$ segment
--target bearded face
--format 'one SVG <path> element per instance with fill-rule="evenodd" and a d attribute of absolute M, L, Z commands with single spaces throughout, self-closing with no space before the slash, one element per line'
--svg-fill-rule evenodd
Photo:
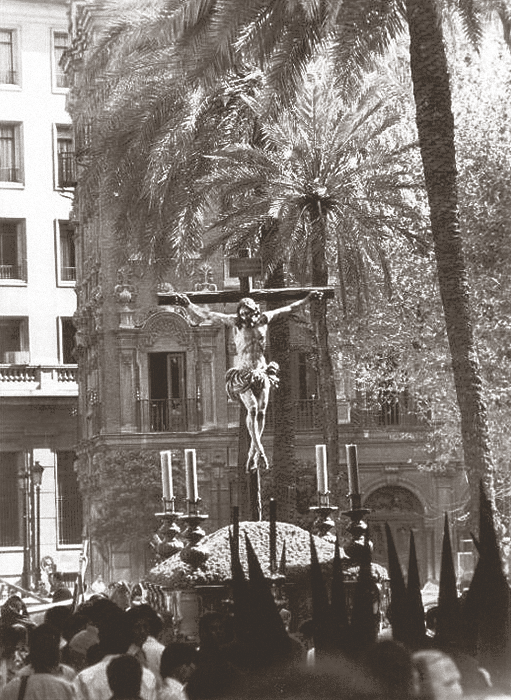
<path fill-rule="evenodd" d="M 239 325 L 242 326 L 251 327 L 255 325 L 259 319 L 260 315 L 260 310 L 258 305 L 250 299 L 240 302 L 237 312 Z"/>

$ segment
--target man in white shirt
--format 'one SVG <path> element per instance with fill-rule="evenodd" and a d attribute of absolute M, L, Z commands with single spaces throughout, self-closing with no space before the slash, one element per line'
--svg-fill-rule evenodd
<path fill-rule="evenodd" d="M 110 700 L 112 692 L 108 682 L 107 668 L 111 660 L 117 656 L 126 653 L 130 644 L 129 629 L 125 614 L 119 609 L 119 613 L 111 614 L 99 627 L 99 634 L 100 644 L 105 654 L 102 660 L 98 663 L 81 671 L 77 676 L 73 684 L 75 688 L 78 700 Z M 143 667 L 140 697 L 144 700 L 156 700 L 156 676 L 148 669 Z"/>

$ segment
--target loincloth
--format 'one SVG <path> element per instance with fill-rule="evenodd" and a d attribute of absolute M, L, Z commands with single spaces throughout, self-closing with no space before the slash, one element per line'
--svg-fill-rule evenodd
<path fill-rule="evenodd" d="M 279 383 L 279 379 L 278 375 L 279 367 L 276 362 L 270 362 L 265 368 L 256 370 L 232 368 L 228 370 L 225 377 L 227 394 L 231 400 L 238 400 L 240 395 L 250 389 L 256 398 L 260 395 L 266 383 L 269 383 L 270 387 L 277 387 Z"/>

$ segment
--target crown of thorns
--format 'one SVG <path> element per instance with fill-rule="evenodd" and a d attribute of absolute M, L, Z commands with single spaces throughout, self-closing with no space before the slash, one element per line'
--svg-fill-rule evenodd
<path fill-rule="evenodd" d="M 253 311 L 259 311 L 259 305 L 252 299 L 247 297 L 242 299 L 241 300 L 238 305 L 238 311 L 243 307 L 245 307 Z"/>

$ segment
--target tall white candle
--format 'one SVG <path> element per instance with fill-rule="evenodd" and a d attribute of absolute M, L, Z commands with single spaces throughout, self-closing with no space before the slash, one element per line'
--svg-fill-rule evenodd
<path fill-rule="evenodd" d="M 196 449 L 185 449 L 186 479 L 186 492 L 187 500 L 191 502 L 197 502 L 199 497 L 198 496 L 197 468 L 196 463 Z"/>
<path fill-rule="evenodd" d="M 316 462 L 317 484 L 318 494 L 324 494 L 328 493 L 328 478 L 326 445 L 316 445 Z"/>
<path fill-rule="evenodd" d="M 346 453 L 348 477 L 349 491 L 350 494 L 360 494 L 358 462 L 357 451 L 357 446 L 353 444 L 346 445 Z"/>
<path fill-rule="evenodd" d="M 166 451 L 161 451 L 160 454 L 162 481 L 163 498 L 170 501 L 174 496 L 173 491 L 172 468 L 171 450 Z"/>

